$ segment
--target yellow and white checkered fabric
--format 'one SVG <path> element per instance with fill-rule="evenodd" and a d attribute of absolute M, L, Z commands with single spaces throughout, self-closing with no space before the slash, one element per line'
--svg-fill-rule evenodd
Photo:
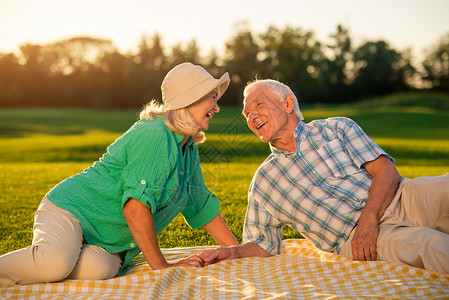
<path fill-rule="evenodd" d="M 137 265 L 124 276 L 104 281 L 78 281 L 72 280 L 59 283 L 22 286 L 0 285 L 0 299 L 52 299 L 56 298 L 93 299 L 264 299 L 358 299 L 362 298 L 373 299 L 449 299 L 449 274 L 440 274 L 398 264 L 377 261 L 373 262 L 355 262 L 337 255 L 315 249 L 305 240 L 284 240 L 282 255 L 267 258 L 247 258 L 223 262 L 203 268 L 172 268 L 155 271 L 150 270 L 142 255 L 137 256 L 135 260 Z M 164 254 L 168 260 L 175 260 L 199 253 L 211 247 L 198 247 L 163 249 Z"/>

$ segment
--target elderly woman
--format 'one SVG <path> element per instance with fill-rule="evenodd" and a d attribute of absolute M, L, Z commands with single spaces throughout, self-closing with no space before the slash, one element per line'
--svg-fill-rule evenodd
<path fill-rule="evenodd" d="M 60 281 L 66 279 L 106 279 L 123 274 L 132 267 L 133 258 L 141 251 L 152 269 L 160 269 L 172 266 L 201 267 L 204 262 L 196 255 L 171 263 L 167 262 L 158 245 L 157 236 L 180 212 L 192 228 L 204 227 L 221 246 L 239 245 L 219 213 L 219 202 L 215 195 L 210 192 L 205 185 L 199 162 L 198 144 L 205 140 L 203 131 L 208 129 L 210 119 L 220 110 L 217 102 L 229 85 L 229 76 L 227 72 L 219 79 L 215 79 L 201 66 L 183 62 L 168 72 L 161 86 L 163 105 L 158 105 L 154 100 L 141 112 L 139 121 L 107 148 L 107 152 L 97 161 L 83 172 L 66 179 L 54 187 L 43 199 L 35 215 L 32 246 L 0 256 L 0 281 L 18 284 L 30 284 Z"/>

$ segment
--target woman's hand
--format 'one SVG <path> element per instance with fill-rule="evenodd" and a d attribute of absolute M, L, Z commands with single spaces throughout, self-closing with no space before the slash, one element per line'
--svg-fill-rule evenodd
<path fill-rule="evenodd" d="M 183 259 L 182 259 L 174 263 L 169 263 L 169 267 L 174 267 L 178 266 L 183 267 L 202 267 L 204 266 L 204 262 L 202 258 L 201 257 L 197 255 L 194 255 L 187 258 Z"/>

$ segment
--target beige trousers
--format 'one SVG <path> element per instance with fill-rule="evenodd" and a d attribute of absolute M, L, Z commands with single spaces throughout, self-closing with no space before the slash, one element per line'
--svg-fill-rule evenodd
<path fill-rule="evenodd" d="M 379 233 L 377 243 L 377 252 L 379 260 L 402 263 L 416 267 L 442 273 L 449 273 L 449 173 L 443 176 L 429 177 L 421 177 L 413 179 L 404 178 L 401 182 L 397 194 L 385 212 L 379 223 Z M 343 245 L 339 254 L 352 259 L 351 243 L 355 230 L 353 230 L 349 238 Z"/>
<path fill-rule="evenodd" d="M 45 198 L 44 198 L 35 214 L 32 245 L 0 256 L 0 282 L 16 284 L 34 284 L 60 281 L 66 279 L 90 279 L 94 280 L 111 278 L 117 275 L 122 263 L 120 257 L 116 254 L 110 254 L 106 249 L 93 245 L 83 244 L 83 232 L 79 222 L 71 213 L 58 207 Z"/>

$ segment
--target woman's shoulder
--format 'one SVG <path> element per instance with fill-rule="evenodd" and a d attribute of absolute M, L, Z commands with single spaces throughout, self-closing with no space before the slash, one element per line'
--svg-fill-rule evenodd
<path fill-rule="evenodd" d="M 139 135 L 150 135 L 154 137 L 159 135 L 166 136 L 170 136 L 170 130 L 165 124 L 162 118 L 157 117 L 153 120 L 145 119 L 141 119 L 134 123 L 130 128 L 124 135 L 131 134 L 132 136 Z"/>
<path fill-rule="evenodd" d="M 140 145 L 144 147 L 148 147 L 152 145 L 160 144 L 171 144 L 171 140 L 173 139 L 171 132 L 166 126 L 162 119 L 155 118 L 155 120 L 151 120 L 143 119 L 137 121 L 125 132 L 112 143 L 108 148 L 115 148 L 120 149 L 124 147 L 126 148 L 131 147 L 134 145 Z"/>
<path fill-rule="evenodd" d="M 162 117 L 158 116 L 156 116 L 153 120 L 147 119 L 141 119 L 137 121 L 133 124 L 133 127 L 136 127 L 144 129 L 148 128 L 149 129 L 153 129 L 157 130 L 160 129 L 165 131 L 170 129 L 168 129 L 168 128 L 165 124 Z"/>

